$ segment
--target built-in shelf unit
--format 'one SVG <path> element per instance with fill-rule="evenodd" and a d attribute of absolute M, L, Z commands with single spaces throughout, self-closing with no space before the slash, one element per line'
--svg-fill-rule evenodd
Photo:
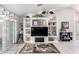
<path fill-rule="evenodd" d="M 34 17 L 28 18 L 24 18 L 23 22 L 23 26 L 24 32 L 23 30 L 24 36 L 23 34 L 24 40 L 24 42 L 27 43 L 35 43 L 35 38 L 44 38 L 44 42 L 42 43 L 47 43 L 55 41 L 55 40 L 57 36 L 57 22 L 55 14 L 54 17 L 52 14 L 52 18 L 50 17 Z M 48 36 L 31 36 L 31 27 L 47 27 L 48 29 Z"/>

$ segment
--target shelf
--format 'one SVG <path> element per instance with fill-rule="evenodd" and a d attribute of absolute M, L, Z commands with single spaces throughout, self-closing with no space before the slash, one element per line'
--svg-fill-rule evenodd
<path fill-rule="evenodd" d="M 56 25 L 48 25 L 48 27 L 56 27 Z"/>
<path fill-rule="evenodd" d="M 51 21 L 47 21 L 50 22 L 58 22 L 55 20 L 49 20 Z"/>
<path fill-rule="evenodd" d="M 30 36 L 30 34 L 23 34 L 26 36 Z"/>
<path fill-rule="evenodd" d="M 34 27 L 49 27 L 47 26 L 31 26 Z"/>
<path fill-rule="evenodd" d="M 24 30 L 29 29 L 30 31 L 31 27 L 28 27 L 23 29 L 26 29 Z"/>
<path fill-rule="evenodd" d="M 56 36 L 47 36 L 50 37 L 58 37 Z"/>

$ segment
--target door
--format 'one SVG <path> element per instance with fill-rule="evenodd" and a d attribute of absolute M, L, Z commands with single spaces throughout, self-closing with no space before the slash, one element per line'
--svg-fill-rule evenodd
<path fill-rule="evenodd" d="M 7 38 L 8 46 L 9 46 L 13 44 L 13 21 L 8 21 L 7 24 L 8 24 L 7 29 L 8 38 L 7 36 L 8 40 Z"/>
<path fill-rule="evenodd" d="M 13 21 L 13 43 L 16 44 L 17 42 L 17 25 L 16 27 L 17 22 L 15 21 Z"/>
<path fill-rule="evenodd" d="M 6 20 L 2 22 L 4 23 L 3 24 L 2 29 L 3 27 L 2 32 L 2 37 L 3 35 L 2 39 L 3 37 L 2 42 L 2 51 L 4 51 L 8 48 L 13 44 L 13 21 Z"/>

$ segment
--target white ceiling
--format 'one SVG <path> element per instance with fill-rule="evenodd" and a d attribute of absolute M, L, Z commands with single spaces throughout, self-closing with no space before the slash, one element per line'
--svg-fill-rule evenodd
<path fill-rule="evenodd" d="M 19 16 L 24 16 L 24 14 L 33 12 L 37 12 L 41 10 L 42 8 L 42 10 L 47 9 L 54 9 L 55 10 L 60 9 L 66 7 L 70 7 L 72 5 L 68 4 L 44 4 L 40 6 L 38 6 L 35 4 L 1 4 L 1 6 L 9 10 L 9 11 L 14 13 Z"/>

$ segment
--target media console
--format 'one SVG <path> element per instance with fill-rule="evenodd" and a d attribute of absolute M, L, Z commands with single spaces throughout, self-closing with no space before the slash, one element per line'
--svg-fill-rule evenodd
<path fill-rule="evenodd" d="M 32 17 L 30 18 L 24 18 L 23 25 L 23 30 L 24 28 L 23 34 L 24 32 L 23 38 L 24 36 L 24 42 L 27 43 L 40 43 L 38 42 L 43 43 L 47 43 L 55 41 L 57 37 L 57 22 L 55 17 L 50 18 L 48 17 Z"/>

